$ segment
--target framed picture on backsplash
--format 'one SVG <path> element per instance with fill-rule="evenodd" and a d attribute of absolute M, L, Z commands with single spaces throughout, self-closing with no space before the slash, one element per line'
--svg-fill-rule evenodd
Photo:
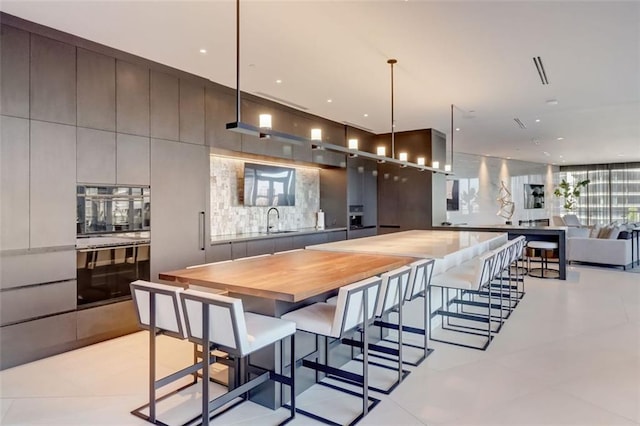
<path fill-rule="evenodd" d="M 524 184 L 524 209 L 532 209 L 545 208 L 544 184 Z"/>

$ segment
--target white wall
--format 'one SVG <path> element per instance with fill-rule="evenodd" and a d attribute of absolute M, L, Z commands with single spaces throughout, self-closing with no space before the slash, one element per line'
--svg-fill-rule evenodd
<path fill-rule="evenodd" d="M 212 155 L 210 159 L 211 201 L 211 236 L 260 232 L 266 232 L 266 214 L 269 207 L 245 207 L 241 201 L 240 196 L 244 189 L 244 160 L 216 156 Z M 316 226 L 316 214 L 319 208 L 320 193 L 319 186 L 319 169 L 309 168 L 301 168 L 286 164 L 282 166 L 296 168 L 296 196 L 295 206 L 283 206 L 277 207 L 281 219 L 276 220 L 276 216 L 273 212 L 270 223 L 284 230 L 307 228 Z"/>
<path fill-rule="evenodd" d="M 507 219 L 497 215 L 501 205 L 497 201 L 502 180 L 511 193 L 511 199 L 514 203 L 515 210 L 511 220 L 516 226 L 520 220 L 544 219 L 552 219 L 553 214 L 558 214 L 560 202 L 552 193 L 556 183 L 558 168 L 551 165 L 460 153 L 455 153 L 454 158 L 454 176 L 449 178 L 459 180 L 459 211 L 447 211 L 447 220 L 454 224 L 485 225 L 504 224 Z M 525 184 L 544 184 L 545 208 L 529 209 L 525 207 Z"/>

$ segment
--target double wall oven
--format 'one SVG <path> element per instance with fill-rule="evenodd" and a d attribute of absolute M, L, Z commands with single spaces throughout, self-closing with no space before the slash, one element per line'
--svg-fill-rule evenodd
<path fill-rule="evenodd" d="M 77 185 L 77 240 L 76 244 L 77 266 L 77 298 L 78 307 L 88 307 L 127 299 L 131 297 L 129 286 L 130 282 L 140 279 L 148 280 L 150 275 L 150 187 L 118 186 L 99 186 Z"/>

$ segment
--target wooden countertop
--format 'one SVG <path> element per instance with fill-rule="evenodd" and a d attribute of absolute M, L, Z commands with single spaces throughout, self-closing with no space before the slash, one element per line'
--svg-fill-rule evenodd
<path fill-rule="evenodd" d="M 410 257 L 394 256 L 374 254 L 330 252 L 311 250 L 301 250 L 286 253 L 210 265 L 198 268 L 177 270 L 158 274 L 160 279 L 175 282 L 186 287 L 190 284 L 270 299 L 292 302 L 296 302 L 334 290 L 346 285 L 409 264 L 417 259 Z"/>

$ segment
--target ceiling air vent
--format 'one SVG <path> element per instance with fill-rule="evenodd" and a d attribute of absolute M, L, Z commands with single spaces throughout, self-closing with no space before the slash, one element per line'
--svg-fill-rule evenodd
<path fill-rule="evenodd" d="M 540 78 L 542 84 L 544 85 L 548 85 L 549 83 L 540 55 L 536 57 L 533 57 L 533 60 Z"/>
<path fill-rule="evenodd" d="M 283 99 L 263 92 L 257 91 L 259 92 L 255 92 L 255 94 L 261 97 L 269 99 L 288 106 L 301 110 L 308 110 L 308 108 L 292 102 Z"/>
<path fill-rule="evenodd" d="M 518 126 L 522 129 L 526 129 L 526 125 L 518 118 L 514 118 L 514 120 Z"/>

